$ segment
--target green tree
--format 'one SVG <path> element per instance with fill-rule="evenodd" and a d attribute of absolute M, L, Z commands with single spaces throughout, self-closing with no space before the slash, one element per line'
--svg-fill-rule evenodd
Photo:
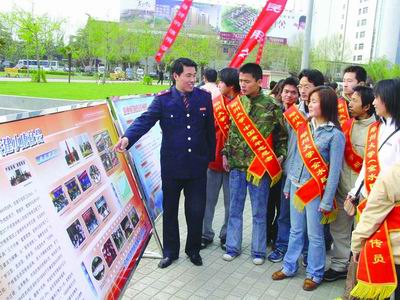
<path fill-rule="evenodd" d="M 375 82 L 376 82 L 383 79 L 389 79 L 393 78 L 400 77 L 400 65 L 391 63 L 385 58 L 379 58 L 377 59 L 372 61 L 368 64 L 364 66 L 366 70 L 369 77 Z"/>
<path fill-rule="evenodd" d="M 38 69 L 38 73 L 40 73 L 40 65 L 39 60 L 46 52 L 46 47 L 52 43 L 54 43 L 55 37 L 60 34 L 62 21 L 52 21 L 47 15 L 36 16 L 29 12 L 19 9 L 15 9 L 8 14 L 4 15 L 5 19 L 9 23 L 9 28 L 13 28 L 18 38 L 30 46 L 26 48 L 27 55 L 34 55 L 37 61 Z M 36 76 L 36 81 L 40 82 L 42 76 Z"/>

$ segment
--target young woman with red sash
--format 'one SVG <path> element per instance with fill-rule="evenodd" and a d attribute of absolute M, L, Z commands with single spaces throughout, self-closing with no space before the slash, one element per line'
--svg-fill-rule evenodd
<path fill-rule="evenodd" d="M 302 251 L 306 233 L 309 239 L 308 254 L 308 264 L 306 270 L 306 278 L 302 289 L 309 291 L 314 290 L 321 282 L 324 274 L 325 258 L 324 224 L 334 220 L 334 197 L 337 187 L 342 166 L 345 143 L 345 138 L 338 123 L 337 97 L 335 93 L 330 87 L 321 86 L 314 89 L 309 95 L 309 110 L 310 118 L 297 128 L 297 148 L 287 177 L 291 182 L 289 191 L 284 191 L 290 199 L 290 209 L 291 227 L 288 248 L 284 258 L 283 268 L 272 275 L 272 280 L 281 280 L 296 275 L 298 268 L 298 260 Z"/>
<path fill-rule="evenodd" d="M 394 164 L 400 164 L 400 78 L 379 81 L 374 89 L 375 99 L 373 103 L 377 114 L 382 120 L 370 125 L 367 140 L 364 164 L 356 183 L 356 187 L 360 186 L 360 181 L 364 180 L 362 194 L 364 199 L 357 208 L 360 215 L 360 221 L 353 232 L 351 248 L 353 253 L 354 262 L 358 262 L 357 284 L 351 293 L 354 297 L 380 299 L 388 298 L 396 290 L 394 299 L 400 299 L 400 289 L 396 289 L 400 272 L 400 206 L 400 197 L 397 191 L 400 184 L 399 174 L 392 178 L 386 178 Z M 379 180 L 393 183 L 382 187 L 382 181 L 378 185 Z"/>

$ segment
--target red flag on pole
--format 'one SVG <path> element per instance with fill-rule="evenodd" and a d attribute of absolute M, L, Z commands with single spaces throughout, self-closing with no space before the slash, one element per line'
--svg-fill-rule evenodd
<path fill-rule="evenodd" d="M 166 34 L 155 57 L 156 62 L 160 62 L 165 52 L 171 47 L 179 33 L 180 30 L 186 18 L 193 0 L 183 0 L 177 13 L 172 21 Z"/>
<path fill-rule="evenodd" d="M 232 67 L 238 68 L 243 62 L 256 45 L 262 41 L 266 38 L 266 33 L 282 13 L 285 7 L 287 0 L 272 0 L 268 1 L 255 22 L 243 41 L 236 53 L 229 66 Z"/>
<path fill-rule="evenodd" d="M 262 41 L 260 41 L 259 47 L 256 59 L 256 64 L 260 64 L 263 53 L 263 49 L 266 41 L 266 37 L 264 37 Z"/>

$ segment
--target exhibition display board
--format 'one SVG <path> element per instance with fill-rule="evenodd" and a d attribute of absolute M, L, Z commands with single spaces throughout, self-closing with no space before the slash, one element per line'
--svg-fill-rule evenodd
<path fill-rule="evenodd" d="M 151 221 L 146 211 L 137 185 L 124 155 L 115 153 L 112 149 L 118 138 L 108 107 L 104 103 L 90 106 L 1 123 L 0 128 L 0 277 L 0 299 L 117 299 L 143 253 L 151 234 Z"/>
<path fill-rule="evenodd" d="M 161 130 L 158 121 L 155 126 L 137 142 L 130 148 L 129 152 L 138 175 L 141 186 L 143 190 L 148 212 L 154 222 L 162 213 L 162 203 L 163 199 L 162 195 L 161 182 L 160 152 L 162 136 Z M 113 97 L 111 103 L 119 127 L 123 134 L 132 122 L 144 112 L 145 112 L 155 97 L 145 95 L 143 96 L 135 96 Z"/>

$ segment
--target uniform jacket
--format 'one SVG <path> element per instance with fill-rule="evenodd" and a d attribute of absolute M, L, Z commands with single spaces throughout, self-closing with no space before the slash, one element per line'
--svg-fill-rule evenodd
<path fill-rule="evenodd" d="M 209 162 L 215 160 L 215 132 L 213 110 L 210 92 L 195 88 L 192 92 L 187 94 L 189 101 L 189 109 L 187 112 L 184 106 L 182 95 L 174 86 L 168 90 L 160 93 L 156 96 L 146 112 L 136 119 L 126 131 L 124 135 L 129 139 L 128 149 L 146 133 L 152 128 L 157 121 L 160 121 L 160 126 L 162 130 L 161 159 L 161 176 L 171 178 L 184 179 L 197 178 L 206 176 L 207 167 Z"/>

